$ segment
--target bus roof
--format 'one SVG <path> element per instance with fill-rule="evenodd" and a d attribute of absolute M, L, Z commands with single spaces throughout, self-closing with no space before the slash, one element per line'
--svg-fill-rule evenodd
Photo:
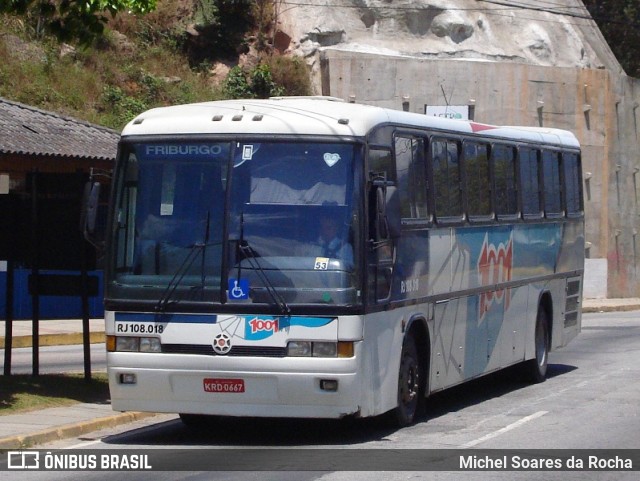
<path fill-rule="evenodd" d="M 303 135 L 363 137 L 375 127 L 384 124 L 392 124 L 446 131 L 456 133 L 480 133 L 485 136 L 520 141 L 530 141 L 579 148 L 578 140 L 571 132 L 559 129 L 528 127 L 494 126 L 469 121 L 448 119 L 360 104 L 348 103 L 339 99 L 320 97 L 280 97 L 262 100 L 256 99 L 215 101 L 156 108 L 140 114 L 125 127 L 122 133 L 123 137 L 135 135 L 206 134 L 244 134 Z"/>

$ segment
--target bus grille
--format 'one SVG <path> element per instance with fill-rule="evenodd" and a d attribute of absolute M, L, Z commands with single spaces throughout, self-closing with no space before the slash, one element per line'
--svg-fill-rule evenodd
<path fill-rule="evenodd" d="M 261 346 L 235 346 L 225 355 L 228 356 L 281 357 L 286 357 L 286 348 Z M 213 349 L 211 345 L 179 344 L 162 344 L 162 352 L 176 354 L 190 354 L 214 356 L 219 356 Z"/>

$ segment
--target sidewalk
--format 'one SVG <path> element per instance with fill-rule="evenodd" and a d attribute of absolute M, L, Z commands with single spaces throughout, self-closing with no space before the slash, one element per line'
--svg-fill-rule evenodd
<path fill-rule="evenodd" d="M 99 404 L 79 403 L 68 407 L 52 408 L 18 414 L 0 416 L 0 450 L 7 449 L 24 449 L 59 440 L 78 436 L 109 427 L 114 427 L 156 415 L 152 413 L 130 412 L 121 413 L 113 411 L 110 404 Z"/>
<path fill-rule="evenodd" d="M 0 449 L 10 449 L 27 448 L 61 439 L 77 436 L 108 427 L 113 427 L 155 415 L 156 414 L 135 412 L 119 413 L 112 410 L 110 404 L 96 404 L 80 403 L 68 407 L 47 409 L 19 414 L 0 415 Z M 78 320 L 40 321 L 40 345 L 45 347 L 44 339 L 48 342 L 69 343 L 82 343 L 82 322 Z M 640 298 L 631 298 L 627 299 L 583 299 L 583 312 L 602 312 L 640 310 Z M 14 349 L 20 341 L 30 345 L 31 335 L 31 321 L 13 321 Z M 90 320 L 90 330 L 93 336 L 102 336 L 102 340 L 91 342 L 104 342 L 104 329 L 103 320 Z M 0 320 L 0 340 L 5 337 L 5 322 Z M 0 375 L 0 387 L 3 381 Z"/>
<path fill-rule="evenodd" d="M 65 319 L 63 320 L 40 320 L 38 324 L 39 332 L 39 340 L 40 346 L 55 345 L 82 344 L 82 319 Z M 12 348 L 31 347 L 32 343 L 32 320 L 14 320 L 12 323 Z M 90 319 L 89 323 L 91 343 L 104 342 L 104 319 Z M 4 349 L 4 345 L 6 330 L 6 324 L 5 320 L 0 320 L 0 349 Z"/>
<path fill-rule="evenodd" d="M 10 449 L 27 448 L 61 439 L 78 436 L 109 427 L 113 427 L 155 415 L 151 413 L 128 412 L 124 413 L 113 411 L 110 404 L 88 403 L 78 403 L 71 406 L 45 409 L 31 412 L 7 415 L 0 415 L 0 449 Z M 56 345 L 82 344 L 82 319 L 66 319 L 64 320 L 40 320 L 39 325 L 39 342 L 41 347 Z M 27 320 L 12 321 L 12 349 L 32 346 L 32 320 Z M 89 326 L 91 343 L 103 343 L 104 339 L 104 319 L 90 319 Z M 4 363 L 4 345 L 6 330 L 6 323 L 3 319 L 0 323 L 0 352 Z M 3 379 L 0 375 L 0 387 Z"/>
<path fill-rule="evenodd" d="M 582 313 L 605 312 L 625 311 L 636 310 L 640 310 L 640 298 L 620 298 L 618 299 L 583 299 L 582 304 L 583 308 Z"/>

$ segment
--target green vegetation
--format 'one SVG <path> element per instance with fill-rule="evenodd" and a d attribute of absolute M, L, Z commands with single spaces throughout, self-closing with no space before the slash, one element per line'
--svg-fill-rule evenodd
<path fill-rule="evenodd" d="M 35 377 L 24 375 L 0 376 L 0 416 L 34 410 L 71 405 L 78 402 L 89 403 L 107 403 L 109 399 L 108 381 L 106 373 L 93 373 L 91 381 L 86 381 L 82 375 L 78 374 L 43 375 Z"/>
<path fill-rule="evenodd" d="M 137 114 L 153 106 L 220 98 L 219 92 L 211 85 L 209 77 L 191 69 L 185 56 L 163 37 L 153 42 L 144 37 L 146 23 L 141 21 L 133 44 L 114 31 L 108 31 L 99 43 L 93 46 L 78 48 L 61 57 L 61 45 L 54 38 L 34 39 L 15 17 L 0 26 L 0 56 L 4 59 L 0 66 L 0 96 L 48 110 L 72 116 L 119 130 Z"/>
<path fill-rule="evenodd" d="M 28 8 L 23 14 L 0 14 L 0 96 L 12 100 L 119 130 L 134 117 L 143 111 L 157 106 L 240 97 L 263 97 L 277 95 L 308 95 L 311 90 L 308 70 L 303 60 L 275 55 L 270 50 L 266 39 L 273 20 L 271 0 L 203 0 L 193 3 L 180 0 L 158 0 L 154 11 L 141 15 L 122 11 L 105 23 L 105 28 L 90 43 L 76 39 L 71 45 L 60 42 L 61 36 L 39 28 L 39 22 Z M 250 67 L 237 66 L 240 53 L 251 55 Z M 32 7 L 45 3 L 38 0 L 16 0 Z M 131 2 L 106 0 L 103 4 L 125 4 Z M 156 1 L 139 2 L 148 6 Z"/>
<path fill-rule="evenodd" d="M 270 96 L 278 96 L 283 94 L 283 89 L 275 84 L 268 65 L 264 64 L 258 66 L 250 72 L 248 72 L 238 66 L 234 67 L 230 72 L 228 76 L 224 87 L 224 91 L 227 96 L 231 98 L 267 98 Z"/>
<path fill-rule="evenodd" d="M 307 70 L 303 61 L 298 58 L 293 58 L 278 56 L 263 57 L 261 63 L 251 70 L 247 70 L 237 66 L 231 69 L 224 84 L 223 94 L 229 98 L 266 98 L 274 96 L 291 95 L 308 95 L 311 90 L 311 86 Z"/>
<path fill-rule="evenodd" d="M 627 74 L 640 79 L 640 57 L 638 50 L 640 43 L 640 7 L 637 0 L 584 0 L 584 4 L 597 24 L 613 52 Z"/>
<path fill-rule="evenodd" d="M 5 13 L 21 15 L 33 26 L 39 36 L 45 32 L 52 34 L 62 41 L 76 40 L 83 44 L 89 44 L 102 35 L 105 25 L 108 21 L 108 14 L 115 16 L 118 12 L 129 11 L 136 13 L 144 13 L 154 10 L 156 5 L 156 0 L 85 0 L 81 1 L 63 0 L 55 2 L 48 0 L 6 0 L 0 3 L 0 13 Z"/>
<path fill-rule="evenodd" d="M 8 0 L 0 3 L 0 96 L 119 130 L 137 114 L 151 107 L 233 97 L 262 97 L 272 95 L 309 95 L 311 91 L 308 69 L 303 60 L 274 54 L 269 44 L 276 18 L 276 0 L 89 0 L 84 1 Z M 637 52 L 640 41 L 640 10 L 636 0 L 585 0 L 585 4 L 628 74 L 640 78 L 640 57 Z M 240 54 L 251 54 L 250 67 L 238 66 Z M 228 68 L 220 65 L 233 67 L 227 79 Z"/>

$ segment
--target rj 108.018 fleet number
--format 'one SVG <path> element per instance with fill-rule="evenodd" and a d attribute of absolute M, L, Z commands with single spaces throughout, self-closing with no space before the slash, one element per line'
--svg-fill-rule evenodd
<path fill-rule="evenodd" d="M 115 327 L 116 334 L 161 334 L 164 330 L 165 324 L 149 323 L 117 323 Z"/>

